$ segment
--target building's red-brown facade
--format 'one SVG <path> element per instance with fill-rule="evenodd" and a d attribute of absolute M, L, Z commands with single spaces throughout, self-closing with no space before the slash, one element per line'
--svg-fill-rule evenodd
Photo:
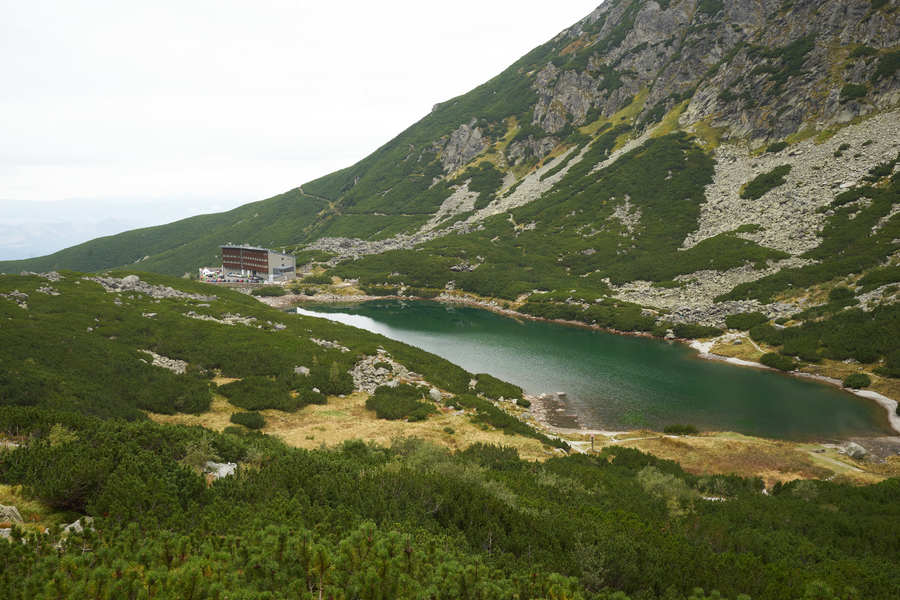
<path fill-rule="evenodd" d="M 259 248 L 236 246 L 222 246 L 222 264 L 225 269 L 241 272 L 249 272 L 255 275 L 268 275 L 268 250 Z"/>
<path fill-rule="evenodd" d="M 227 272 L 238 272 L 242 275 L 249 275 L 266 279 L 270 281 L 285 279 L 292 279 L 295 275 L 296 266 L 294 256 L 276 252 L 268 249 L 250 246 L 230 245 L 223 245 L 221 248 L 223 269 Z"/>

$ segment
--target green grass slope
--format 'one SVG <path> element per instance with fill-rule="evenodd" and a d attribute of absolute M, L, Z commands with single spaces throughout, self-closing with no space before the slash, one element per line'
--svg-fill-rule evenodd
<path fill-rule="evenodd" d="M 140 270 L 177 275 L 192 271 L 201 266 L 220 264 L 219 246 L 224 243 L 252 243 L 275 248 L 296 243 L 328 204 L 324 201 L 302 194 L 298 188 L 270 199 L 248 204 L 227 212 L 193 217 L 165 225 L 134 230 L 89 241 L 44 257 L 22 260 L 0 262 L 0 273 L 41 272 L 52 270 L 69 269 L 88 272 L 140 263 Z"/>
<path fill-rule="evenodd" d="M 141 410 L 160 412 L 203 412 L 209 405 L 211 379 L 217 374 L 234 378 L 254 378 L 270 384 L 272 391 L 292 392 L 302 400 L 316 387 L 324 394 L 351 393 L 353 382 L 347 371 L 362 357 L 383 347 L 408 368 L 424 375 L 431 383 L 456 393 L 466 392 L 472 375 L 441 358 L 373 334 L 321 320 L 289 315 L 266 306 L 251 297 L 230 290 L 161 275 L 139 273 L 144 283 L 171 289 L 188 296 L 162 298 L 134 290 L 107 292 L 100 284 L 77 272 L 64 271 L 59 282 L 36 276 L 0 276 L 0 316 L 3 342 L 0 346 L 0 406 L 25 405 L 131 419 L 142 418 Z M 153 358 L 144 351 L 187 362 L 186 373 L 180 374 L 150 364 Z M 259 408 L 284 408 L 274 393 Z M 348 351 L 319 345 L 313 339 L 337 342 Z M 305 366 L 311 369 L 309 376 L 295 375 L 295 366 Z M 221 323 L 238 318 L 235 324 Z"/>
<path fill-rule="evenodd" d="M 433 213 L 450 192 L 446 185 L 430 191 L 431 178 L 439 173 L 440 167 L 435 150 L 424 148 L 469 120 L 471 114 L 482 114 L 499 132 L 501 119 L 528 110 L 536 99 L 526 72 L 536 67 L 553 49 L 548 44 L 528 54 L 498 77 L 464 95 L 444 103 L 429 115 L 355 165 L 305 184 L 302 193 L 299 188 L 273 198 L 252 203 L 227 212 L 189 218 L 173 223 L 100 238 L 42 257 L 12 261 L 0 261 L 0 273 L 38 272 L 56 269 L 91 271 L 130 265 L 147 257 L 140 265 L 141 270 L 178 275 L 218 261 L 218 246 L 226 242 L 259 244 L 268 247 L 291 246 L 325 235 L 382 238 L 422 225 L 425 219 L 401 216 L 408 213 L 423 214 Z M 318 214 L 328 207 L 329 200 L 341 200 L 339 208 Z M 416 149 L 415 161 L 409 159 L 410 147 Z"/>

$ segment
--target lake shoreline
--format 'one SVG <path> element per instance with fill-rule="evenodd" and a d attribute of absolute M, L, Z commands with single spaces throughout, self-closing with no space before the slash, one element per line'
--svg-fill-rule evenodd
<path fill-rule="evenodd" d="M 433 301 L 444 304 L 465 306 L 489 311 L 508 318 L 551 323 L 623 336 L 653 339 L 684 344 L 697 351 L 697 358 L 725 363 L 737 366 L 772 371 L 796 378 L 814 380 L 876 403 L 887 412 L 887 422 L 895 437 L 900 437 L 900 417 L 897 413 L 898 401 L 873 391 L 847 389 L 838 379 L 796 371 L 785 372 L 775 370 L 760 363 L 711 353 L 713 343 L 681 338 L 660 338 L 648 332 L 623 331 L 573 320 L 551 319 L 523 313 L 501 305 L 496 300 L 487 300 L 471 296 L 446 292 L 431 298 L 391 295 L 380 296 L 362 295 L 318 294 L 311 296 L 293 294 L 277 297 L 260 297 L 259 300 L 273 307 L 285 309 L 304 304 L 357 304 L 379 300 Z M 540 415 L 533 413 L 535 420 L 547 431 L 555 434 L 594 433 L 598 435 L 619 435 L 630 432 L 561 428 L 551 424 L 545 411 L 537 411 L 544 413 Z"/>

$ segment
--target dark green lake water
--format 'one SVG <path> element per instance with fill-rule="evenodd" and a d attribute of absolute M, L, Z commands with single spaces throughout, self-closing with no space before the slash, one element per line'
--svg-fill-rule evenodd
<path fill-rule="evenodd" d="M 349 306 L 315 306 L 303 311 L 381 334 L 440 355 L 470 371 L 488 373 L 521 386 L 529 394 L 566 392 L 566 404 L 550 418 L 557 426 L 605 429 L 661 428 L 672 423 L 690 423 L 703 430 L 728 430 L 753 435 L 792 440 L 838 438 L 854 435 L 891 435 L 884 409 L 873 402 L 820 383 L 801 380 L 775 373 L 699 359 L 695 351 L 681 344 L 617 335 L 543 322 L 513 320 L 484 310 L 429 302 L 377 301 Z"/>

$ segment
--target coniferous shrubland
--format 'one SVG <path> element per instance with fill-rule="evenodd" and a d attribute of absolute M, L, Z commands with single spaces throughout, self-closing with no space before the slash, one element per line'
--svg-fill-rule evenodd
<path fill-rule="evenodd" d="M 872 384 L 871 379 L 868 375 L 861 373 L 854 373 L 844 378 L 842 382 L 843 387 L 857 389 L 865 388 Z"/>
<path fill-rule="evenodd" d="M 759 199 L 769 191 L 784 184 L 787 181 L 783 178 L 791 171 L 791 165 L 783 165 L 775 168 L 771 171 L 761 174 L 746 184 L 740 193 L 740 197 L 746 199 Z"/>
<path fill-rule="evenodd" d="M 307 284 L 311 284 L 328 285 L 332 283 L 332 279 L 330 275 L 324 274 L 307 275 L 302 278 L 302 283 Z"/>
<path fill-rule="evenodd" d="M 420 598 L 423 590 L 437 598 L 564 598 L 582 600 L 708 598 L 693 590 L 700 587 L 733 599 L 740 595 L 777 600 L 850 594 L 874 600 L 892 600 L 899 581 L 897 538 L 899 479 L 861 487 L 818 481 L 779 483 L 764 497 L 759 480 L 724 475 L 696 477 L 674 464 L 630 449 L 611 447 L 597 456 L 575 455 L 535 463 L 520 460 L 513 449 L 476 444 L 456 454 L 416 440 L 397 440 L 390 449 L 357 441 L 327 450 L 310 451 L 288 448 L 276 439 L 252 432 L 218 434 L 201 428 L 106 420 L 44 409 L 16 407 L 0 410 L 0 432 L 30 440 L 20 449 L 0 452 L 0 482 L 19 486 L 49 505 L 68 512 L 66 522 L 86 513 L 95 516 L 94 526 L 62 538 L 57 527 L 44 534 L 15 531 L 11 540 L 0 539 L 0 596 L 13 600 L 70 597 L 295 597 Z M 210 456 L 239 464 L 237 473 L 207 485 L 192 465 Z M 72 432 L 70 441 L 52 446 L 49 432 L 58 424 Z M 709 502 L 700 496 L 724 498 L 725 502 Z"/>
<path fill-rule="evenodd" d="M 522 388 L 516 385 L 508 383 L 490 375 L 485 373 L 480 373 L 475 376 L 477 383 L 475 387 L 476 392 L 483 394 L 488 397 L 494 399 L 498 399 L 502 397 L 508 400 L 522 398 L 523 392 Z"/>
<path fill-rule="evenodd" d="M 795 361 L 790 358 L 778 353 L 766 353 L 760 358 L 760 362 L 764 365 L 783 371 L 790 371 L 797 367 Z"/>
<path fill-rule="evenodd" d="M 695 324 L 678 324 L 673 329 L 675 336 L 680 338 L 691 339 L 715 337 L 723 333 L 720 328 Z"/>
<path fill-rule="evenodd" d="M 377 418 L 392 420 L 405 419 L 412 422 L 425 420 L 430 415 L 436 412 L 434 405 L 426 399 L 428 392 L 427 388 L 422 388 L 406 384 L 402 384 L 395 387 L 385 386 L 378 387 L 375 391 L 366 401 L 366 408 L 375 411 Z"/>
<path fill-rule="evenodd" d="M 231 415 L 230 420 L 233 423 L 245 426 L 250 429 L 262 429 L 265 425 L 266 421 L 264 416 L 257 412 L 239 412 Z"/>
<path fill-rule="evenodd" d="M 727 316 L 725 320 L 727 328 L 747 331 L 757 326 L 768 322 L 769 319 L 761 313 L 757 312 L 741 313 Z"/>

